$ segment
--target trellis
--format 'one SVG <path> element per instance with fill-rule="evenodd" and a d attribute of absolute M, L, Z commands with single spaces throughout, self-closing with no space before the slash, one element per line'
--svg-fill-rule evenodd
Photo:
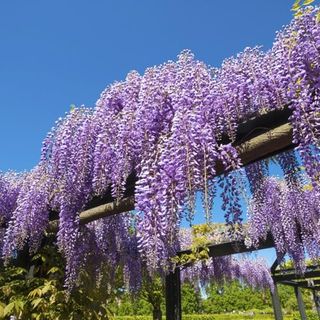
<path fill-rule="evenodd" d="M 291 111 L 287 106 L 281 110 L 276 110 L 249 120 L 238 126 L 236 141 L 232 145 L 236 147 L 243 166 L 280 153 L 293 148 L 292 137 L 292 128 L 288 121 Z M 114 200 L 111 194 L 111 190 L 102 197 L 94 198 L 80 214 L 80 224 L 83 225 L 98 219 L 134 210 L 135 206 L 135 201 L 134 197 L 136 177 L 134 171 L 129 177 L 126 183 L 126 190 L 122 199 Z M 167 320 L 181 320 L 181 309 L 180 268 L 178 265 L 173 271 L 166 276 L 166 316 Z M 248 248 L 243 241 L 232 241 L 219 244 L 209 245 L 209 257 L 217 257 L 229 255 L 274 247 L 274 242 L 270 233 L 265 240 L 260 242 L 258 247 L 254 247 Z M 295 287 L 300 313 L 305 314 L 301 297 L 300 287 L 305 287 L 307 282 L 299 281 L 293 281 L 294 277 L 294 273 L 289 275 L 293 278 L 287 279 L 277 271 L 274 275 L 275 286 L 275 290 L 272 294 L 272 300 L 274 309 L 275 319 L 282 319 L 282 315 L 280 303 L 276 287 L 277 283 L 289 284 Z M 48 231 L 53 232 L 57 231 L 58 225 L 58 212 L 50 212 L 50 226 Z M 222 164 L 218 163 L 216 168 L 217 176 L 224 173 Z M 221 144 L 231 142 L 226 138 L 222 138 Z M 184 251 L 177 254 L 188 253 L 188 251 Z M 320 280 L 316 280 L 316 284 L 320 284 Z M 310 276 L 306 272 L 306 279 Z M 314 286 L 313 291 L 319 288 Z"/>
<path fill-rule="evenodd" d="M 281 110 L 276 110 L 249 120 L 239 125 L 237 132 L 237 139 L 233 144 L 237 149 L 243 165 L 247 165 L 251 163 L 277 154 L 293 148 L 292 137 L 292 128 L 288 121 L 291 111 L 287 107 Z M 98 219 L 114 215 L 133 210 L 135 202 L 134 195 L 136 178 L 133 172 L 129 177 L 126 184 L 126 190 L 123 198 L 119 200 L 114 200 L 111 195 L 111 191 L 101 198 L 95 198 L 89 203 L 84 211 L 80 213 L 80 224 L 82 225 Z M 173 271 L 166 276 L 165 284 L 166 288 L 166 320 L 181 320 L 181 295 L 180 268 L 178 265 Z M 209 257 L 217 257 L 275 247 L 270 233 L 265 240 L 260 242 L 259 246 L 248 248 L 243 241 L 234 241 L 213 245 L 209 245 Z M 272 299 L 274 309 L 275 319 L 282 319 L 281 307 L 277 289 L 273 292 Z M 57 212 L 50 212 L 51 218 L 50 231 L 56 231 L 58 227 Z M 300 313 L 302 312 L 301 294 L 298 287 L 297 296 Z M 221 164 L 218 163 L 216 169 L 217 175 L 225 173 Z M 275 274 L 275 287 L 279 275 Z M 222 144 L 231 141 L 221 141 Z M 189 253 L 185 251 L 177 254 Z"/>
<path fill-rule="evenodd" d="M 320 132 L 319 103 L 320 47 L 319 8 L 308 7 L 277 35 L 272 49 L 265 53 L 256 48 L 247 48 L 235 58 L 225 60 L 220 69 L 212 68 L 195 59 L 189 50 L 182 51 L 177 61 L 150 68 L 141 76 L 135 71 L 129 73 L 125 81 L 109 86 L 101 95 L 94 110 L 83 107 L 74 109 L 51 130 L 44 141 L 39 165 L 17 183 L 17 198 L 9 196 L 2 227 L 7 228 L 2 249 L 4 259 L 10 260 L 14 251 L 29 246 L 35 250 L 39 247 L 45 228 L 53 238 L 59 227 L 58 244 L 66 259 L 66 284 L 71 290 L 77 274 L 89 253 L 90 243 L 83 243 L 80 238 L 86 231 L 92 235 L 92 242 L 99 251 L 110 240 L 105 237 L 116 238 L 115 227 L 103 220 L 79 231 L 79 226 L 102 218 L 137 209 L 141 215 L 137 222 L 137 234 L 132 236 L 135 245 L 154 271 L 176 253 L 170 249 L 179 221 L 177 215 L 188 197 L 188 214 L 193 215 L 195 193 L 202 188 L 207 221 L 211 218 L 211 202 L 214 196 L 211 179 L 230 170 L 255 162 L 293 148 L 295 143 L 299 145 L 301 158 L 312 186 L 318 186 L 320 167 L 319 142 Z M 253 220 L 251 238 L 254 248 L 246 248 L 244 241 L 222 243 L 209 246 L 209 256 L 214 257 L 277 246 L 279 252 L 287 251 L 294 259 L 297 270 L 302 271 L 304 252 L 299 255 L 289 240 L 280 241 L 277 215 L 286 215 L 287 221 L 280 228 L 286 239 L 291 238 L 313 258 L 317 256 L 311 244 L 319 242 L 313 231 L 317 228 L 318 216 L 312 215 L 314 202 L 319 207 L 317 187 L 302 194 L 296 187 L 302 181 L 293 169 L 297 164 L 297 158 L 291 153 L 277 156 L 279 164 L 285 173 L 287 185 L 273 179 L 261 179 L 268 173 L 265 163 L 254 164 L 246 170 L 253 196 L 253 210 L 257 216 Z M 241 223 L 240 199 L 235 175 L 229 175 L 218 184 L 224 188 L 223 203 L 227 223 Z M 181 320 L 180 265 L 166 277 L 167 319 Z M 307 280 L 297 280 L 294 270 L 280 275 L 273 265 L 274 280 L 294 285 L 302 319 L 305 317 L 300 288 L 309 284 Z M 282 319 L 279 297 L 276 289 L 272 295 L 276 319 Z M 278 226 L 272 229 L 274 242 L 270 234 L 262 241 L 257 241 L 265 235 L 271 222 Z M 304 204 L 293 210 L 291 206 L 281 206 L 287 203 L 295 205 L 295 197 Z M 260 191 L 275 195 L 260 202 Z M 10 195 L 11 177 L 8 186 L 4 186 L 2 193 Z M 131 269 L 132 261 L 124 261 L 126 272 Z M 314 280 L 313 290 L 317 289 L 318 275 Z M 306 278 L 315 276 L 307 270 Z M 100 195 L 88 202 L 92 194 Z M 294 237 L 298 234 L 303 235 L 299 240 Z M 77 258 L 84 260 L 79 265 Z M 104 239 L 100 244 L 96 239 Z M 296 235 L 289 234 L 293 229 Z"/>
<path fill-rule="evenodd" d="M 253 162 L 272 156 L 276 154 L 293 148 L 292 139 L 292 128 L 288 121 L 291 111 L 288 107 L 281 110 L 277 110 L 247 121 L 239 125 L 237 132 L 237 139 L 233 144 L 237 149 L 240 158 L 243 165 L 247 165 Z M 94 198 L 87 206 L 86 210 L 80 213 L 80 224 L 85 224 L 98 219 L 133 210 L 135 209 L 134 191 L 136 178 L 133 172 L 129 177 L 126 184 L 126 190 L 122 199 L 114 201 L 111 195 L 111 191 L 101 198 Z M 50 212 L 51 218 L 50 230 L 53 231 L 57 229 L 58 225 L 58 221 L 54 220 L 59 214 L 55 212 Z M 217 175 L 224 174 L 223 165 L 218 163 L 216 169 Z M 224 140 L 220 141 L 223 143 L 230 142 Z"/>
<path fill-rule="evenodd" d="M 289 268 L 277 270 L 278 265 L 278 258 L 273 264 L 271 268 L 272 277 L 274 282 L 274 290 L 270 291 L 274 313 L 275 320 L 283 320 L 283 315 L 277 285 L 280 284 L 292 286 L 294 289 L 300 315 L 302 320 L 307 320 L 306 313 L 301 291 L 301 288 L 311 289 L 318 316 L 320 317 L 320 297 L 316 291 L 320 291 L 320 265 L 316 265 L 308 266 L 304 274 L 302 275 L 298 275 L 294 268 Z M 166 278 L 166 320 L 181 320 L 181 297 L 180 266 L 176 267 Z M 208 253 L 209 257 L 218 257 L 242 253 L 271 248 L 275 246 L 271 234 L 269 233 L 264 241 L 260 242 L 258 247 L 247 247 L 243 241 L 233 241 L 210 245 L 208 247 L 209 251 Z M 179 255 L 191 253 L 190 249 L 179 253 Z"/>

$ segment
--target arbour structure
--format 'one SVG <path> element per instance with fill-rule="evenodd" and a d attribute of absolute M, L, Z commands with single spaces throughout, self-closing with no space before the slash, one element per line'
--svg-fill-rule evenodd
<path fill-rule="evenodd" d="M 292 112 L 287 107 L 281 110 L 276 110 L 262 116 L 247 121 L 239 125 L 237 132 L 237 139 L 234 144 L 238 151 L 243 165 L 247 165 L 251 163 L 274 155 L 289 149 L 293 148 L 292 137 L 292 127 L 288 122 L 288 118 Z M 119 200 L 113 200 L 111 191 L 101 198 L 95 198 L 87 205 L 87 209 L 80 213 L 80 224 L 85 224 L 98 219 L 128 211 L 134 210 L 134 192 L 135 176 L 133 172 L 128 179 L 126 185 L 126 190 L 124 194 L 124 198 Z M 223 174 L 223 168 L 218 162 L 217 169 L 217 175 Z M 52 231 L 57 229 L 57 221 L 52 221 L 50 227 Z M 56 218 L 58 213 L 51 212 L 52 219 Z"/>
<path fill-rule="evenodd" d="M 102 252 L 106 251 L 105 262 L 112 256 L 104 244 L 108 243 L 107 235 L 115 238 L 111 221 L 99 220 L 101 225 L 90 224 L 80 230 L 79 225 L 130 210 L 137 208 L 140 214 L 135 235 L 129 235 L 125 222 L 121 221 L 122 241 L 125 249 L 130 240 L 152 270 L 167 267 L 168 259 L 177 252 L 176 236 L 184 203 L 188 199 L 187 211 L 192 219 L 196 191 L 203 191 L 203 206 L 209 219 L 214 190 L 209 189 L 214 176 L 253 162 L 246 170 L 254 200 L 259 198 L 260 186 L 267 171 L 263 162 L 254 162 L 289 149 L 296 144 L 314 191 L 299 195 L 301 182 L 293 172 L 298 160 L 292 155 L 279 156 L 279 163 L 287 179 L 288 189 L 282 193 L 279 183 L 269 180 L 261 186 L 272 195 L 256 205 L 255 235 L 251 239 L 257 248 L 269 225 L 284 220 L 276 214 L 284 215 L 286 225 L 276 225 L 272 232 L 278 252 L 289 251 L 298 269 L 305 257 L 302 246 L 311 257 L 319 255 L 320 234 L 316 222 L 319 218 L 320 126 L 319 107 L 320 103 L 319 64 L 320 43 L 319 8 L 308 8 L 278 35 L 272 48 L 266 54 L 256 48 L 246 49 L 236 57 L 225 60 L 220 69 L 212 68 L 195 59 L 190 51 L 182 51 L 177 62 L 170 61 L 157 67 L 149 68 L 142 77 L 136 72 L 129 73 L 125 81 L 110 86 L 102 94 L 94 110 L 83 107 L 73 110 L 52 129 L 44 141 L 39 164 L 28 175 L 5 205 L 4 216 L 6 227 L 2 250 L 4 260 L 11 260 L 13 251 L 21 250 L 28 241 L 31 251 L 37 251 L 50 219 L 49 229 L 56 230 L 59 217 L 58 246 L 66 258 L 66 283 L 69 288 L 75 283 L 77 273 L 84 264 L 89 253 L 90 244 Z M 236 177 L 230 174 L 220 181 L 224 186 L 223 203 L 227 223 L 240 223 L 241 215 Z M 168 304 L 167 309 L 168 319 L 179 319 L 180 315 Z M 86 231 L 93 237 L 88 245 L 79 239 Z M 178 271 L 168 276 L 167 283 L 177 278 Z M 127 271 L 136 260 L 125 261 Z M 295 212 L 291 210 L 297 201 L 302 202 Z M 179 285 L 172 290 L 179 296 Z M 260 228 L 261 220 L 267 222 Z M 307 238 L 307 242 L 302 243 L 302 238 Z M 8 194 L 3 188 L 4 198 Z M 94 193 L 98 197 L 90 200 Z M 78 218 L 79 210 L 84 210 Z"/>
<path fill-rule="evenodd" d="M 166 319 L 171 320 L 181 320 L 181 301 L 180 278 L 180 266 L 177 266 L 174 271 L 169 274 L 166 278 Z M 266 239 L 260 242 L 258 247 L 247 247 L 243 240 L 239 240 L 208 245 L 209 253 L 208 251 L 208 256 L 213 258 L 218 257 L 241 253 L 250 252 L 256 250 L 271 248 L 274 246 L 273 240 L 271 234 L 269 233 Z M 192 252 L 189 250 L 178 252 L 178 255 L 191 253 Z M 277 303 L 276 299 L 274 303 Z M 276 320 L 280 319 L 276 317 Z"/>
<path fill-rule="evenodd" d="M 276 110 L 267 114 L 249 120 L 239 125 L 237 132 L 237 138 L 234 144 L 238 150 L 243 166 L 251 163 L 287 150 L 293 148 L 292 139 L 292 130 L 291 126 L 288 122 L 288 118 L 292 112 L 287 107 L 281 110 Z M 127 182 L 125 194 L 123 199 L 115 201 L 110 193 L 101 198 L 95 198 L 88 204 L 87 209 L 80 213 L 80 224 L 85 224 L 98 219 L 134 210 L 134 190 L 135 178 L 133 172 Z M 181 319 L 181 302 L 180 279 L 180 269 L 178 267 L 166 277 L 166 316 L 168 320 L 177 320 Z M 255 250 L 274 247 L 274 243 L 270 234 L 267 239 L 261 242 L 258 248 L 253 247 L 249 248 L 245 246 L 244 242 L 239 241 L 213 245 L 209 247 L 209 257 L 217 257 Z M 56 231 L 58 224 L 57 218 L 57 213 L 51 212 L 51 216 L 50 231 Z M 272 298 L 276 312 L 278 307 L 277 296 Z M 224 174 L 223 170 L 218 163 L 217 174 Z M 276 314 L 276 320 L 282 318 Z"/>
<path fill-rule="evenodd" d="M 272 266 L 271 269 L 272 278 L 274 282 L 274 289 L 271 293 L 272 302 L 274 311 L 274 316 L 276 320 L 282 320 L 283 318 L 282 309 L 277 287 L 277 284 L 281 284 L 290 286 L 294 288 L 300 315 L 302 320 L 307 320 L 305 308 L 300 288 L 304 288 L 312 290 L 314 301 L 317 311 L 318 316 L 320 317 L 320 298 L 317 291 L 320 291 L 320 265 L 315 265 L 307 266 L 305 273 L 302 275 L 297 274 L 295 268 L 287 268 L 277 269 L 279 262 L 277 259 Z M 166 317 L 170 320 L 181 320 L 181 311 L 180 266 L 177 266 L 175 270 L 166 277 L 166 300 L 167 312 Z M 217 257 L 248 252 L 270 248 L 274 247 L 273 236 L 269 233 L 265 240 L 260 242 L 258 247 L 247 247 L 243 240 L 226 242 L 216 244 L 208 245 L 209 253 L 208 252 L 209 257 Z M 178 255 L 192 252 L 189 250 L 178 252 Z"/>
<path fill-rule="evenodd" d="M 237 139 L 234 143 L 238 150 L 243 166 L 285 151 L 294 147 L 292 140 L 292 130 L 291 125 L 287 122 L 291 112 L 289 108 L 274 111 L 256 118 L 251 119 L 239 126 L 237 133 Z M 123 199 L 116 201 L 112 199 L 111 193 L 106 195 L 102 198 L 95 198 L 88 205 L 86 210 L 80 213 L 80 224 L 85 224 L 101 218 L 129 211 L 134 209 L 134 186 L 135 180 L 133 172 L 127 182 L 125 196 Z M 173 272 L 169 273 L 166 277 L 166 320 L 181 320 L 181 314 L 180 269 L 178 265 Z M 212 245 L 208 247 L 210 257 L 217 257 L 263 249 L 274 247 L 273 239 L 270 233 L 267 238 L 259 244 L 259 247 L 247 247 L 243 241 L 235 241 Z M 277 292 L 271 296 L 275 312 L 275 319 L 279 320 L 282 319 L 281 308 Z M 57 230 L 57 221 L 53 220 L 50 226 L 51 231 Z M 224 174 L 222 168 L 217 167 L 217 174 Z M 51 213 L 52 218 L 56 217 L 56 213 Z M 188 253 L 186 252 L 181 252 L 177 254 Z M 299 297 L 297 294 L 298 301 L 301 301 Z"/>

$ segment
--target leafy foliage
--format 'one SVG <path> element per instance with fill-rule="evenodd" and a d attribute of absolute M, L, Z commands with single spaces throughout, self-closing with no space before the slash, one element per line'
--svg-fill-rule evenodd
<path fill-rule="evenodd" d="M 59 218 L 57 244 L 66 262 L 66 285 L 70 290 L 78 284 L 84 271 L 88 269 L 97 275 L 107 268 L 111 287 L 115 273 L 121 270 L 127 289 L 136 293 L 142 282 L 142 269 L 146 266 L 150 275 L 167 273 L 172 267 L 172 258 L 180 248 L 178 232 L 182 218 L 193 219 L 196 192 L 201 192 L 203 212 L 208 222 L 212 220 L 212 208 L 218 183 L 222 190 L 222 208 L 232 235 L 236 238 L 242 225 L 240 198 L 244 177 L 243 172 L 239 170 L 241 163 L 235 144 L 239 125 L 249 119 L 287 107 L 293 112 L 289 120 L 293 130 L 293 138 L 312 188 L 309 194 L 315 199 L 320 198 L 320 83 L 320 40 L 319 7 L 306 6 L 312 1 L 297 2 L 296 6 L 305 6 L 287 27 L 277 34 L 273 47 L 266 53 L 257 48 L 247 48 L 241 53 L 224 61 L 220 68 L 213 68 L 196 59 L 191 51 L 183 50 L 177 59 L 148 69 L 141 75 L 133 70 L 124 81 L 112 84 L 103 91 L 94 108 L 73 107 L 64 118 L 59 119 L 44 141 L 39 164 L 30 172 L 18 177 L 8 174 L 1 174 L 1 213 L 2 255 L 6 264 L 10 263 L 19 251 L 28 246 L 30 252 L 35 253 L 40 247 L 50 221 L 55 215 Z M 301 194 L 301 181 L 294 169 L 298 159 L 294 153 L 279 156 L 278 160 L 285 174 L 288 193 L 271 183 L 263 184 L 268 172 L 265 161 L 250 167 L 246 172 L 256 209 L 252 211 L 251 243 L 257 243 L 271 229 L 279 253 L 289 252 L 298 270 L 303 273 L 303 260 L 306 254 L 318 255 L 320 239 L 317 226 L 320 213 L 318 202 L 310 203 Z M 115 201 L 124 197 L 127 183 L 134 175 L 135 181 L 135 214 L 125 214 L 96 221 L 84 226 L 79 224 L 79 212 L 85 209 L 94 197 L 103 198 L 111 195 Z M 193 250 L 194 258 L 208 256 L 199 242 Z M 216 179 L 218 163 L 227 174 Z M 294 201 L 295 194 L 303 198 L 303 211 L 300 202 Z M 300 215 L 291 217 L 294 210 Z"/>
<path fill-rule="evenodd" d="M 98 320 L 109 319 L 111 315 L 111 311 L 109 307 L 109 302 L 113 295 L 103 288 L 98 287 L 88 274 L 82 272 L 78 289 L 71 293 L 67 292 L 63 285 L 64 281 L 64 266 L 62 258 L 57 252 L 56 248 L 52 246 L 46 246 L 37 254 L 32 259 L 32 267 L 28 270 L 21 267 L 11 266 L 5 268 L 1 266 L 0 281 L 0 319 L 7 319 L 8 315 L 13 315 L 20 319 L 50 320 L 59 319 L 67 320 L 86 319 L 94 319 Z"/>

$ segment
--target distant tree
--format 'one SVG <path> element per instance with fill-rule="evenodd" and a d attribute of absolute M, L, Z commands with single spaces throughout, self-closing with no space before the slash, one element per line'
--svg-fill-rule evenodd
<path fill-rule="evenodd" d="M 232 283 L 224 285 L 219 285 L 213 284 L 208 287 L 207 292 L 207 299 L 203 301 L 203 311 L 206 313 L 219 313 L 237 311 L 244 311 L 252 309 L 264 309 L 271 306 L 271 302 L 269 293 L 256 290 L 243 285 L 237 281 L 233 281 Z"/>
<path fill-rule="evenodd" d="M 297 311 L 298 309 L 297 302 L 294 291 L 294 288 L 290 286 L 286 285 L 279 285 L 278 287 L 281 303 L 283 308 L 288 311 L 290 312 Z M 309 310 L 313 308 L 313 303 L 311 293 L 311 291 L 306 289 L 301 289 L 302 293 L 303 299 L 306 309 L 310 309 Z"/>
<path fill-rule="evenodd" d="M 143 278 L 143 285 L 141 293 L 142 300 L 143 299 L 151 304 L 152 308 L 152 310 L 153 320 L 162 320 L 162 307 L 164 304 L 164 285 L 163 280 L 159 277 L 155 276 L 152 278 L 146 273 Z"/>
<path fill-rule="evenodd" d="M 181 290 L 182 302 L 182 311 L 184 314 L 188 314 L 201 313 L 202 304 L 202 300 L 201 293 L 197 290 L 195 290 L 194 286 L 188 283 L 184 283 L 182 286 Z"/>

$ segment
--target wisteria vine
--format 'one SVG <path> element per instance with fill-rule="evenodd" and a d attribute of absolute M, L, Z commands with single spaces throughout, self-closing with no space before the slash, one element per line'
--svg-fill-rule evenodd
<path fill-rule="evenodd" d="M 257 206 L 252 204 L 252 242 L 256 243 L 268 228 L 272 228 L 279 253 L 287 250 L 300 267 L 305 249 L 313 256 L 317 254 L 320 239 L 318 235 L 319 221 L 316 195 L 319 191 L 320 167 L 319 139 L 320 135 L 320 27 L 316 18 L 319 8 L 308 7 L 277 35 L 272 49 L 264 53 L 258 48 L 247 48 L 235 57 L 225 60 L 220 68 L 213 68 L 196 59 L 189 50 L 182 51 L 177 60 L 149 68 L 141 75 L 134 71 L 129 73 L 125 81 L 115 83 L 106 88 L 93 109 L 84 107 L 75 108 L 59 121 L 44 140 L 40 163 L 20 180 L 10 173 L 0 176 L 0 222 L 6 225 L 2 254 L 7 263 L 16 251 L 28 244 L 31 252 L 36 251 L 48 226 L 53 211 L 59 213 L 58 245 L 67 260 L 67 282 L 70 287 L 76 281 L 78 273 L 91 256 L 93 245 L 112 265 L 121 260 L 108 244 L 113 239 L 120 238 L 114 245 L 138 255 L 147 263 L 150 272 L 168 270 L 170 259 L 179 247 L 178 230 L 182 217 L 192 220 L 194 214 L 196 193 L 201 191 L 204 213 L 209 222 L 212 218 L 212 206 L 216 191 L 216 164 L 221 163 L 226 171 L 239 169 L 242 163 L 232 143 L 236 140 L 239 123 L 276 109 L 287 107 L 292 110 L 293 141 L 298 147 L 302 161 L 313 188 L 310 198 L 314 198 L 313 205 L 307 198 L 306 193 L 301 193 L 301 181 L 294 170 L 295 156 L 278 156 L 289 186 L 281 187 L 273 179 L 262 184 L 267 173 L 263 162 L 246 169 Z M 84 227 L 79 225 L 79 214 L 94 196 L 104 197 L 110 190 L 115 201 L 123 198 L 127 179 L 132 174 L 136 176 L 135 197 L 137 214 L 134 232 L 130 231 L 126 214 L 119 218 L 105 219 Z M 230 173 L 221 182 L 224 188 L 223 199 L 227 222 L 231 224 L 241 224 L 241 211 L 236 174 Z M 137 259 L 132 258 L 124 263 L 126 270 L 138 270 Z M 306 223 L 311 223 L 316 229 L 310 229 Z M 227 138 L 229 143 L 220 143 Z M 114 234 L 116 227 L 120 235 Z"/>
<path fill-rule="evenodd" d="M 279 258 L 282 259 L 284 255 L 288 254 L 293 261 L 297 270 L 302 274 L 305 269 L 305 257 L 307 253 L 310 259 L 318 259 L 320 252 L 319 248 L 320 238 L 320 199 L 319 188 L 315 188 L 303 190 L 296 187 L 289 187 L 284 181 L 274 178 L 266 178 L 261 185 L 261 192 L 266 196 L 262 199 L 253 199 L 249 207 L 248 238 L 248 245 L 258 246 L 260 239 L 266 238 L 268 231 L 272 234 Z"/>
<path fill-rule="evenodd" d="M 262 259 L 252 260 L 248 258 L 243 258 L 237 259 L 230 256 L 221 257 L 211 258 L 207 260 L 198 262 L 187 268 L 182 270 L 181 277 L 182 282 L 189 282 L 196 288 L 206 288 L 207 284 L 214 283 L 222 285 L 234 280 L 238 280 L 245 285 L 252 287 L 253 289 L 268 290 L 274 291 L 274 283 L 269 269 L 266 262 Z"/>

